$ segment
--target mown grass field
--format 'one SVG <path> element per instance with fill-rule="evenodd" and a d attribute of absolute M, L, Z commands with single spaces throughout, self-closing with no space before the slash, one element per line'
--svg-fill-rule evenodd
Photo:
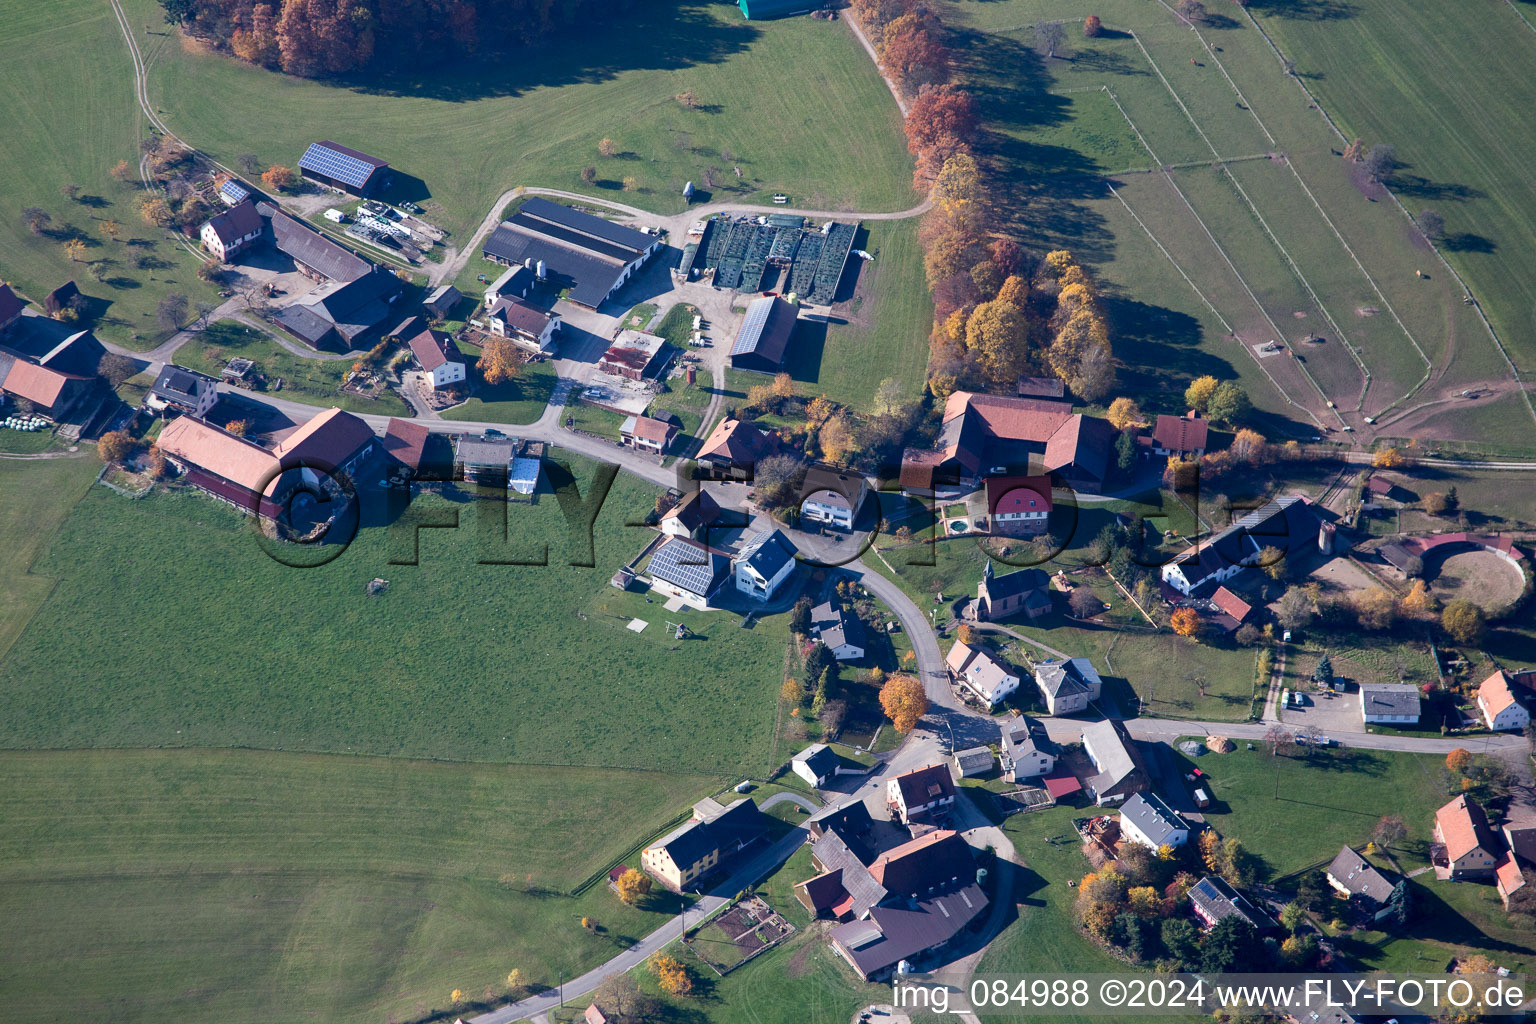
<path fill-rule="evenodd" d="M 1412 212 L 1431 207 L 1445 216 L 1448 237 L 1442 250 L 1469 282 L 1523 372 L 1536 364 L 1536 282 L 1519 269 L 1536 259 L 1536 213 L 1524 184 L 1536 152 L 1536 138 L 1526 129 L 1536 90 L 1529 68 L 1536 55 L 1536 31 L 1528 4 L 1493 4 L 1473 17 L 1453 5 L 1388 3 L 1383 0 L 1354 0 L 1329 6 L 1335 17 L 1315 19 L 1295 15 L 1285 4 L 1257 4 L 1251 9 L 1346 136 L 1393 144 L 1403 165 L 1390 184 Z"/>
<path fill-rule="evenodd" d="M 505 992 L 505 977 L 515 966 L 540 987 L 599 964 L 676 912 L 675 900 L 661 898 L 645 909 L 626 908 L 601 882 L 579 897 L 563 895 L 718 787 L 722 780 L 693 774 L 452 764 L 240 751 L 82 751 L 0 754 L 7 785 L 0 799 L 0 908 L 13 923 L 0 942 L 7 968 L 8 1018 L 22 1023 L 66 1019 L 150 1022 L 176 1018 L 254 1023 L 312 1015 L 330 1021 L 406 1020 L 447 1007 L 455 987 L 474 1000 Z M 600 932 L 581 928 L 582 915 L 599 922 Z"/>
<path fill-rule="evenodd" d="M 36 559 L 45 551 L 60 525 L 100 471 L 101 463 L 91 453 L 82 457 L 28 460 L 0 459 L 0 534 L 9 540 L 0 550 L 0 629 L 0 658 L 7 651 L 48 596 L 56 581 L 51 575 L 32 571 Z M 0 444 L 22 439 L 50 438 L 51 434 L 25 434 L 8 430 L 0 432 Z"/>
<path fill-rule="evenodd" d="M 420 200 L 454 236 L 469 231 L 499 194 L 520 183 L 590 192 L 579 176 L 584 165 L 597 167 L 597 192 L 656 211 L 680 212 L 685 181 L 702 188 L 706 168 L 716 167 L 720 183 L 713 197 L 761 202 L 781 190 L 805 207 L 893 210 L 912 206 L 911 163 L 900 131 L 899 112 L 867 56 L 843 24 L 807 19 L 747 23 L 733 7 L 694 0 L 638 5 L 630 15 L 583 26 L 576 34 L 527 50 L 356 83 L 326 84 L 292 79 L 188 48 L 164 31 L 158 6 L 150 0 L 127 3 L 131 24 L 153 29 L 140 40 L 151 63 L 150 94 L 176 131 L 227 164 L 246 152 L 292 166 L 310 142 L 327 136 L 390 161 L 401 198 Z M 605 136 L 615 141 L 619 155 L 602 159 L 595 148 Z M 673 97 L 691 88 L 699 106 L 688 110 Z M 638 192 L 620 191 L 625 177 L 637 178 Z"/>
<path fill-rule="evenodd" d="M 132 71 L 127 49 L 110 7 L 90 0 L 61 0 L 46 5 L 6 4 L 4 38 L 0 40 L 0 86 L 8 97 L 10 136 L 0 163 L 0 278 L 39 303 L 48 292 L 72 278 L 92 301 L 90 320 L 103 337 L 137 349 L 150 349 L 163 337 L 153 315 L 158 301 L 173 290 L 186 295 L 190 302 L 217 301 L 216 290 L 195 278 L 200 260 L 139 218 L 137 189 L 114 181 L 108 173 L 120 159 L 135 163 L 144 126 L 134 99 Z M 103 263 L 104 281 L 96 282 L 83 262 L 73 262 L 64 254 L 63 241 L 77 232 L 89 246 L 83 260 Z M 23 209 L 40 207 L 52 218 L 46 234 L 34 235 L 21 221 Z M 110 218 L 123 226 L 122 242 L 112 242 L 100 228 Z M 82 186 L 78 202 L 59 193 L 66 183 Z M 151 261 L 147 268 L 135 266 L 139 256 Z"/>
<path fill-rule="evenodd" d="M 341 556 L 319 569 L 290 569 L 265 555 L 248 525 L 206 497 L 187 491 L 132 501 L 96 488 L 80 503 L 33 571 L 58 580 L 49 599 L 0 665 L 0 747 L 234 746 L 305 751 L 335 751 L 479 761 L 592 765 L 758 774 L 768 769 L 788 626 L 780 615 L 743 630 L 734 616 L 686 611 L 681 616 L 698 638 L 664 644 L 661 602 L 642 606 L 653 626 L 642 636 L 624 629 L 631 613 L 613 618 L 588 608 L 596 595 L 614 594 L 607 581 L 652 535 L 629 527 L 653 506 L 654 490 L 624 475 L 617 477 L 593 529 L 595 568 L 571 567 L 570 535 L 555 495 L 543 492 L 534 506 L 419 498 L 415 510 L 459 513 L 459 528 L 421 530 L 418 565 L 393 564 L 412 557 L 411 532 L 367 527 Z M 574 459 L 577 486 L 588 496 L 594 465 Z M 375 576 L 391 581 L 387 594 L 367 597 L 364 587 Z M 545 557 L 549 565 L 484 564 Z"/>
<path fill-rule="evenodd" d="M 229 360 L 236 357 L 250 358 L 258 364 L 261 372 L 270 381 L 281 376 L 285 385 L 274 397 L 327 408 L 338 407 L 354 413 L 405 416 L 410 414 L 403 400 L 390 391 L 376 400 L 341 392 L 342 383 L 352 364 L 352 360 L 321 360 L 298 357 L 259 330 L 245 324 L 227 320 L 216 322 L 176 350 L 174 362 L 217 378 Z"/>
<path fill-rule="evenodd" d="M 514 379 L 498 385 L 480 384 L 474 396 L 442 414 L 445 419 L 465 421 L 482 421 L 516 425 L 526 425 L 537 421 L 542 415 L 554 390 L 557 374 L 553 363 L 547 361 L 524 365 Z M 461 350 L 471 365 L 478 359 L 479 350 L 475 345 L 463 344 Z"/>
<path fill-rule="evenodd" d="M 1106 286 L 1125 388 L 1149 405 L 1174 411 L 1181 383 L 1203 372 L 1242 379 L 1257 402 L 1261 426 L 1276 434 L 1316 432 L 1316 421 L 1339 427 L 1330 399 L 1359 427 L 1361 415 L 1396 416 L 1469 383 L 1508 377 L 1496 347 L 1448 273 L 1433 274 L 1425 240 L 1391 202 L 1381 201 L 1337 153 L 1341 145 L 1252 24 L 1219 11 L 1197 34 L 1164 6 L 1112 0 L 1096 10 L 1107 26 L 1127 30 L 1086 41 L 1076 30 L 1081 13 L 1048 0 L 950 0 L 942 9 L 965 46 L 964 76 L 982 100 L 984 155 L 993 168 L 1000 211 L 1036 249 L 1068 247 L 1090 262 Z M 1067 19 L 1067 43 L 1057 58 L 1041 58 L 1031 47 L 1035 20 Z M 1488 424 L 1441 416 L 1433 430 L 1448 437 L 1477 437 Z M 1243 347 L 1274 338 L 1286 343 L 1299 355 L 1258 361 Z M 1153 164 L 1175 167 L 1170 177 L 1135 170 Z"/>
<path fill-rule="evenodd" d="M 889 377 L 899 381 L 906 399 L 916 399 L 921 394 L 928 357 L 928 339 L 934 313 L 924 274 L 922 253 L 918 238 L 918 219 L 885 222 L 873 221 L 866 224 L 867 237 L 859 244 L 877 257 L 872 263 L 851 257 L 842 288 L 853 289 L 851 297 L 833 309 L 830 322 L 824 325 L 801 318 L 786 370 L 795 378 L 798 392 L 813 397 L 822 395 L 866 413 L 881 382 Z"/>

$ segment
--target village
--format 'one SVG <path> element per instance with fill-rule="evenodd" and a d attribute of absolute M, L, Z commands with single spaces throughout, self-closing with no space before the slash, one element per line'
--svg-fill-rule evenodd
<path fill-rule="evenodd" d="M 458 233 L 416 171 L 332 139 L 309 141 L 287 167 L 233 169 L 157 130 L 140 155 L 169 165 L 198 212 L 176 238 L 220 302 L 161 301 L 158 336 L 124 346 L 73 279 L 40 296 L 0 281 L 0 440 L 16 460 L 98 457 L 91 521 L 162 513 L 177 536 L 215 537 L 185 560 L 213 564 L 244 543 L 312 599 L 349 575 L 317 637 L 373 636 L 362 680 L 326 674 L 311 707 L 267 732 L 250 704 L 187 696 L 185 719 L 84 744 L 152 751 L 198 745 L 314 755 L 328 747 L 417 769 L 456 760 L 549 774 L 536 813 L 576 824 L 536 854 L 575 865 L 553 883 L 511 854 L 482 888 L 545 910 L 519 941 L 560 951 L 412 1012 L 415 1024 L 622 1024 L 681 1019 L 767 963 L 788 992 L 826 989 L 840 1019 L 911 1024 L 891 986 L 1011 971 L 1519 974 L 1536 964 L 1524 939 L 1536 914 L 1536 802 L 1531 779 L 1536 658 L 1528 643 L 1536 530 L 1500 486 L 1460 487 L 1532 465 L 1386 435 L 1366 444 L 1333 401 L 1256 415 L 1248 375 L 1217 359 L 1113 387 L 1107 308 L 1151 334 L 1155 322 L 1065 247 L 1029 254 L 999 230 L 927 287 L 941 303 L 920 382 L 838 339 L 877 335 L 885 312 L 925 276 L 895 277 L 902 239 L 888 225 L 918 213 L 964 221 L 964 145 L 930 170 L 924 204 L 895 214 L 726 183 L 751 163 L 731 156 L 664 198 L 583 167 L 581 189 L 518 185 L 496 198 L 473 233 Z M 1252 348 L 1264 374 L 1309 376 L 1339 351 L 1311 346 Z M 441 677 L 403 719 L 386 710 L 425 656 Z M 168 591 L 149 556 L 118 568 L 115 585 L 138 597 Z M 337 693 L 369 724 L 355 747 L 327 730 Z M 1297 1024 L 1379 1024 L 1383 1017 L 1319 1006 L 1289 1012 Z M 746 22 L 810 10 L 805 3 L 739 0 Z M 620 770 L 589 752 L 612 745 L 635 806 L 595 777 Z M 422 591 L 473 572 L 491 582 L 448 598 Z M 954 99 L 881 79 L 901 105 Z M 606 169 L 643 161 L 604 137 L 596 147 Z M 216 667 L 231 636 L 208 628 L 198 657 Z M 827 387 L 834 364 L 862 360 L 863 383 Z M 1007 349 L 1033 332 L 1053 334 L 1029 359 Z M 92 622 L 81 600 L 47 624 Z M 706 113 L 689 87 L 671 101 Z M 48 660 L 22 643 L 23 666 Z"/>

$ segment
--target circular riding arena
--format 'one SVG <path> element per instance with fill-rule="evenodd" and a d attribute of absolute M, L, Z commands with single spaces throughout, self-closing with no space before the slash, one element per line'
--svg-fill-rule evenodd
<path fill-rule="evenodd" d="M 1437 546 L 1423 556 L 1423 576 L 1434 593 L 1442 602 L 1460 598 L 1468 599 L 1489 612 L 1497 612 L 1507 608 L 1520 597 L 1525 586 L 1525 579 L 1519 566 L 1499 551 L 1468 542 Z"/>

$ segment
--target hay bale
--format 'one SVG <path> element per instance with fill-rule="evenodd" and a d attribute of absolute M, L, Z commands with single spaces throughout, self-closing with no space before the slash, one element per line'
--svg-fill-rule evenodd
<path fill-rule="evenodd" d="M 1227 753 L 1235 750 L 1235 744 L 1229 739 L 1225 737 L 1215 736 L 1208 736 L 1205 742 L 1208 749 L 1215 753 Z"/>

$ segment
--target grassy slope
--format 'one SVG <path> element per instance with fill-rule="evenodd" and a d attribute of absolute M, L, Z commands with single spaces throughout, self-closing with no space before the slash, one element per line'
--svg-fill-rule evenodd
<path fill-rule="evenodd" d="M 320 360 L 300 358 L 251 327 L 234 321 L 220 321 L 178 349 L 174 358 L 176 363 L 217 377 L 229 359 L 240 356 L 255 360 L 269 379 L 282 377 L 285 385 L 277 397 L 323 407 L 339 407 L 355 413 L 407 416 L 409 412 L 404 402 L 391 392 L 375 400 L 342 393 L 339 388 L 352 363 L 347 360 Z"/>
<path fill-rule="evenodd" d="M 433 71 L 407 71 L 401 79 L 351 88 L 290 79 L 215 56 L 187 53 L 159 34 L 147 40 L 153 59 L 151 94 L 175 129 L 226 163 L 245 151 L 291 166 L 311 140 L 328 136 L 388 159 L 400 175 L 422 180 L 443 225 L 457 234 L 479 222 L 493 198 L 516 184 L 532 184 L 588 191 L 578 175 L 583 165 L 597 165 L 600 188 L 629 203 L 664 211 L 682 210 L 681 186 L 713 164 L 734 187 L 733 162 L 744 170 L 738 199 L 759 200 L 780 189 L 812 208 L 900 209 L 911 204 L 910 161 L 899 130 L 899 114 L 867 57 L 842 24 L 805 19 L 747 24 L 734 8 L 691 0 L 637 6 L 634 15 L 590 26 L 558 44 Z M 152 0 L 134 0 L 128 5 L 134 26 L 161 21 Z M 605 161 L 595 150 L 600 138 L 613 137 L 622 155 Z M 692 87 L 701 106 L 687 111 L 672 97 Z M 628 175 L 639 179 L 640 192 L 618 193 L 618 183 Z"/>
<path fill-rule="evenodd" d="M 482 529 L 500 533 L 499 502 L 483 522 L 478 509 L 459 504 L 461 527 L 421 532 L 419 567 L 389 563 L 410 556 L 410 530 L 392 541 L 384 528 L 365 529 L 342 556 L 320 569 L 290 569 L 265 556 L 246 525 L 211 500 L 186 492 L 130 502 L 99 489 L 83 501 L 38 569 L 60 579 L 50 600 L 0 665 L 6 709 L 0 717 L 0 744 L 13 747 L 188 745 L 361 752 L 474 760 L 647 767 L 734 773 L 766 771 L 771 762 L 772 731 L 786 635 L 783 617 L 771 618 L 746 631 L 723 613 L 684 613 L 682 619 L 701 636 L 680 645 L 663 638 L 661 606 L 607 587 L 613 569 L 634 555 L 650 534 L 624 526 L 650 508 L 655 493 L 627 476 L 617 478 L 596 526 L 595 569 L 567 566 L 567 530 L 554 495 L 510 507 L 507 545 L 482 542 Z M 547 545 L 550 566 L 487 565 L 477 559 L 534 557 Z M 392 581 L 387 595 L 366 597 L 363 585 L 376 576 Z M 636 615 L 654 623 L 642 636 L 623 628 Z M 583 495 L 588 493 L 591 463 L 575 463 Z"/>
<path fill-rule="evenodd" d="M 215 290 L 196 280 L 197 259 L 139 219 L 136 192 L 110 179 L 109 170 L 122 158 L 135 162 L 142 124 L 134 99 L 131 68 L 125 44 L 109 6 L 89 0 L 61 0 L 45 5 L 7 4 L 5 16 L 6 31 L 0 41 L 0 83 L 7 97 L 9 137 L 0 159 L 0 275 L 35 300 L 71 278 L 107 317 L 95 325 L 104 337 L 139 348 L 151 348 L 160 333 L 153 316 L 156 303 L 172 289 L 194 301 L 217 301 Z M 55 233 L 73 224 L 87 238 L 87 260 L 115 259 L 107 284 L 94 281 L 81 263 L 73 263 L 63 254 L 61 237 L 34 236 L 20 221 L 21 210 L 35 206 L 49 212 Z M 98 225 L 113 218 L 124 227 L 123 237 L 154 241 L 150 248 L 132 248 L 107 240 Z M 66 182 L 82 185 L 82 198 L 95 197 L 95 206 L 68 200 L 58 191 Z M 133 256 L 149 253 L 165 264 L 160 269 L 140 270 L 133 265 Z"/>
<path fill-rule="evenodd" d="M 0 578 L 6 581 L 0 589 L 0 658 L 10 648 L 55 585 L 55 578 L 47 574 L 34 574 L 29 570 L 100 469 L 100 462 L 92 456 L 41 460 L 0 460 L 0 534 L 15 541 L 0 547 Z M 5 431 L 6 439 L 51 436 Z"/>
<path fill-rule="evenodd" d="M 1444 214 L 1451 242 L 1447 256 L 1467 278 L 1521 368 L 1528 373 L 1536 358 L 1530 339 L 1536 320 L 1536 282 L 1518 268 L 1532 263 L 1536 216 L 1523 183 L 1536 153 L 1536 137 L 1517 126 L 1527 125 L 1536 90 L 1528 68 L 1536 52 L 1536 35 L 1508 4 L 1495 4 L 1471 19 L 1454 6 L 1431 4 L 1402 5 L 1378 0 L 1353 0 L 1331 19 L 1290 18 L 1284 5 L 1254 5 L 1255 12 L 1346 135 L 1394 144 L 1405 167 L 1395 178 L 1397 192 L 1412 212 L 1429 206 Z"/>
<path fill-rule="evenodd" d="M 660 924 L 665 914 L 626 908 L 601 884 L 577 899 L 559 895 L 610 863 L 720 782 L 694 775 L 579 769 L 507 768 L 234 751 L 98 752 L 0 754 L 7 785 L 0 803 L 0 907 L 10 920 L 29 922 L 1 938 L 12 1021 L 210 1019 L 258 1022 L 315 1014 L 324 1020 L 361 1022 L 414 1017 L 446 1003 L 455 986 L 479 999 L 488 985 L 500 993 L 513 966 L 541 985 L 594 965 L 617 953 L 622 936 L 640 936 Z M 582 914 L 597 919 L 606 929 L 597 935 L 578 927 Z"/>

